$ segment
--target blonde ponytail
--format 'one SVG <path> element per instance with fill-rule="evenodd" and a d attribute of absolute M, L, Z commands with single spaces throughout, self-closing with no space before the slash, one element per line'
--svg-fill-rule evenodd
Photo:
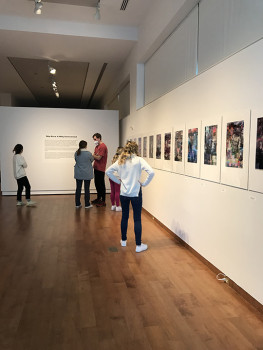
<path fill-rule="evenodd" d="M 120 165 L 125 164 L 126 160 L 131 158 L 132 155 L 137 155 L 138 157 L 138 146 L 136 142 L 132 141 L 128 141 L 123 150 L 119 158 L 118 164 Z"/>

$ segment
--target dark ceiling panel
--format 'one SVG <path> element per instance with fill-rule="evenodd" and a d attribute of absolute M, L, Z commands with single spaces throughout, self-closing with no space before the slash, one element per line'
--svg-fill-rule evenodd
<path fill-rule="evenodd" d="M 41 107 L 80 108 L 81 99 L 86 77 L 87 75 L 88 63 L 84 62 L 51 62 L 47 60 L 16 58 L 9 58 L 9 60 L 25 84 L 34 96 Z M 52 82 L 56 80 L 57 87 L 60 97 L 57 98 L 52 88 Z M 52 76 L 49 72 L 49 64 L 57 70 L 56 75 Z"/>

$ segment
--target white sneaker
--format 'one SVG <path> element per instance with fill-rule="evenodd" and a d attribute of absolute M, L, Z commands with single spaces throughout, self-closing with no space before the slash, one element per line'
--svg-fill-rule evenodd
<path fill-rule="evenodd" d="M 111 210 L 114 211 L 115 211 L 116 207 L 115 205 L 112 205 Z"/>
<path fill-rule="evenodd" d="M 29 200 L 28 202 L 27 200 L 26 206 L 36 206 L 37 203 L 31 200 Z"/>
<path fill-rule="evenodd" d="M 121 212 L 122 211 L 122 207 L 121 206 L 117 206 L 116 209 L 117 212 Z"/>
<path fill-rule="evenodd" d="M 77 205 L 76 208 L 81 208 L 82 207 L 81 203 L 78 207 Z"/>
<path fill-rule="evenodd" d="M 148 249 L 148 245 L 146 244 L 141 243 L 141 245 L 137 245 L 136 248 L 136 252 L 140 252 L 144 251 Z"/>
<path fill-rule="evenodd" d="M 126 247 L 127 243 L 127 239 L 126 241 L 121 240 L 120 242 L 122 247 Z"/>
<path fill-rule="evenodd" d="M 17 201 L 17 204 L 15 205 L 20 206 L 24 206 L 25 204 L 25 203 L 21 201 Z"/>
<path fill-rule="evenodd" d="M 88 205 L 90 206 L 85 206 L 85 209 L 88 209 L 93 207 L 93 205 Z"/>

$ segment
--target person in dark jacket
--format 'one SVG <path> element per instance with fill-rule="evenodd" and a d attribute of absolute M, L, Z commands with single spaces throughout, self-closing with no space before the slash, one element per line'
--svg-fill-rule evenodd
<path fill-rule="evenodd" d="M 83 182 L 84 180 L 85 200 L 85 208 L 88 209 L 92 207 L 90 203 L 90 182 L 93 177 L 93 170 L 92 163 L 94 159 L 91 153 L 87 149 L 87 142 L 82 139 L 79 143 L 79 148 L 75 154 L 75 159 L 76 163 L 74 167 L 74 178 L 76 179 L 76 183 L 75 202 L 76 208 L 80 208 L 82 207 L 80 199 L 81 199 L 81 191 Z"/>

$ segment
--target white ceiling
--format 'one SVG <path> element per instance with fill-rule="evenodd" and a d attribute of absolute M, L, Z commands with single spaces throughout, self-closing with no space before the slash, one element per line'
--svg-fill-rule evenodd
<path fill-rule="evenodd" d="M 96 8 L 85 6 L 86 2 L 94 7 L 94 0 L 43 0 L 42 15 L 34 15 L 34 0 L 0 0 L 0 94 L 11 94 L 20 106 L 64 107 L 85 108 L 100 108 L 100 101 L 115 75 L 123 64 L 137 40 L 138 34 L 138 27 L 144 19 L 148 12 L 153 0 L 129 0 L 125 11 L 121 11 L 122 0 L 100 0 L 101 18 L 98 22 L 94 17 Z M 57 70 L 56 80 L 60 94 L 60 99 L 55 98 L 51 86 L 48 70 L 48 63 L 56 66 Z"/>

